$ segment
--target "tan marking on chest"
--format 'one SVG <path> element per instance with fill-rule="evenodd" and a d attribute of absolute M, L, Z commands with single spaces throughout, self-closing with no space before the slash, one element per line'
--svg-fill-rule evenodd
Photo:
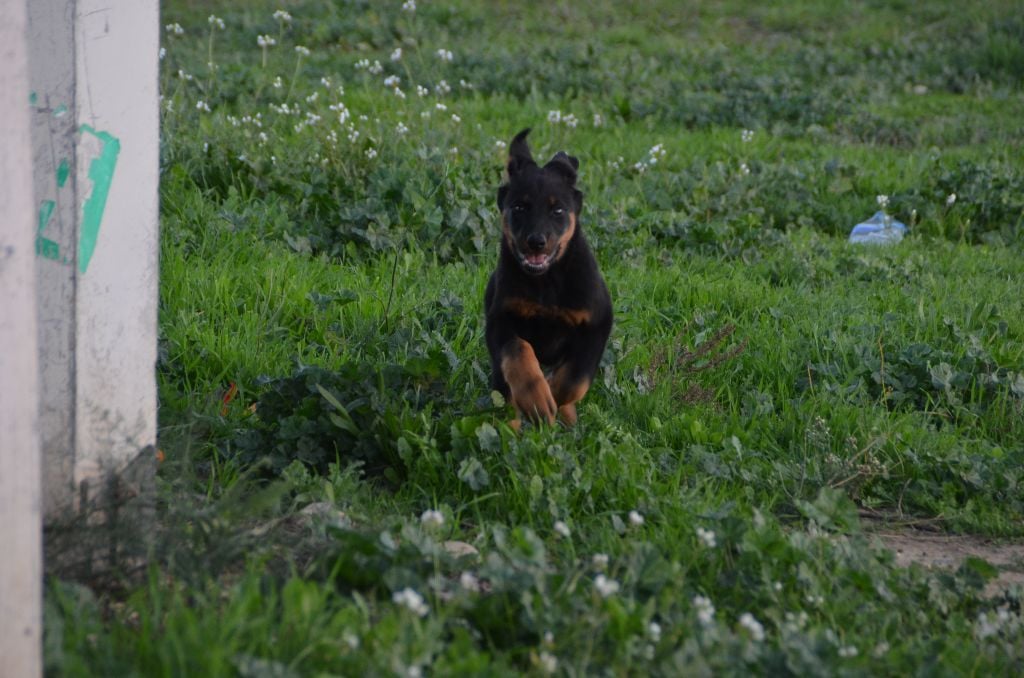
<path fill-rule="evenodd" d="M 564 307 L 544 305 L 518 297 L 510 297 L 504 301 L 504 309 L 518 316 L 529 319 L 538 318 L 558 321 L 571 326 L 579 326 L 591 321 L 591 312 L 587 309 L 573 309 Z"/>

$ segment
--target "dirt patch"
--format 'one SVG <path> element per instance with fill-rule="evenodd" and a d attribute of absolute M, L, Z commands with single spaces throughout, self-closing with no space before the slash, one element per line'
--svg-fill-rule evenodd
<path fill-rule="evenodd" d="M 1024 585 L 1024 543 L 1000 541 L 968 535 L 948 535 L 929 533 L 904 528 L 874 527 L 868 532 L 880 540 L 884 546 L 894 552 L 897 566 L 906 567 L 916 562 L 928 568 L 957 570 L 968 557 L 981 558 L 999 570 L 998 577 L 988 582 L 985 591 L 987 595 L 996 595 L 1015 584 Z"/>

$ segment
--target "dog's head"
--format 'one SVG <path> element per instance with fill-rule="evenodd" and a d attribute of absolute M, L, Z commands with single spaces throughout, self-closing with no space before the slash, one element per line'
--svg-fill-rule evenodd
<path fill-rule="evenodd" d="M 575 186 L 579 163 L 577 159 L 559 151 L 544 167 L 538 166 L 533 159 L 525 138 L 531 130 L 527 129 L 516 135 L 509 147 L 508 182 L 498 189 L 498 205 L 501 212 L 504 237 L 522 270 L 531 275 L 542 275 L 563 256 L 577 228 L 577 222 L 582 206 L 583 195 Z"/>

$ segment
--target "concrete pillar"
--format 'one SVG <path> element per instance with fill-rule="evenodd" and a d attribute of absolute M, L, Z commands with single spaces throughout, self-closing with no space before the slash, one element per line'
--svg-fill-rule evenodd
<path fill-rule="evenodd" d="M 153 471 L 156 433 L 156 384 L 155 380 L 158 260 L 158 85 L 159 13 L 157 0 L 31 0 L 28 5 L 35 210 L 35 228 L 42 397 L 40 415 L 44 468 L 44 507 L 48 523 L 118 500 L 111 496 L 112 479 L 125 480 L 135 494 Z"/>
<path fill-rule="evenodd" d="M 0 5 L 0 301 L 0 477 L 0 543 L 4 549 L 0 559 L 0 676 L 30 677 L 41 675 L 41 593 L 42 569 L 40 475 L 41 470 L 37 412 L 38 388 L 35 261 L 29 107 L 28 59 L 25 39 L 26 15 L 23 1 L 1 0 Z"/>

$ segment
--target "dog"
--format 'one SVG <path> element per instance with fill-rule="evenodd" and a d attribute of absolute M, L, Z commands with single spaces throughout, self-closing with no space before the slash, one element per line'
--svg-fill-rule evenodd
<path fill-rule="evenodd" d="M 557 418 L 570 427 L 577 422 L 576 406 L 591 386 L 614 322 L 610 294 L 579 223 L 584 196 L 576 187 L 579 159 L 558 151 L 543 168 L 535 163 L 526 140 L 529 128 L 516 135 L 509 146 L 507 181 L 498 188 L 497 201 L 501 216 L 502 234 L 498 262 L 485 290 L 485 334 L 491 362 L 491 386 L 510 402 L 522 418 L 534 423 L 554 424 Z M 515 419 L 510 424 L 518 429 L 522 420 Z"/>

